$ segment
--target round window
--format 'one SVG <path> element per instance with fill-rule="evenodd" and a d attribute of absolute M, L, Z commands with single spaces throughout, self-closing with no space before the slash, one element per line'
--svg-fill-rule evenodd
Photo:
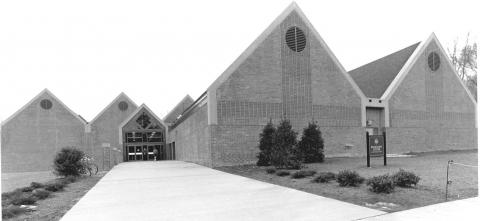
<path fill-rule="evenodd" d="M 48 99 L 45 99 L 41 100 L 40 104 L 41 108 L 45 109 L 46 110 L 51 109 L 52 105 L 52 102 Z"/>
<path fill-rule="evenodd" d="M 285 38 L 286 38 L 286 43 L 288 47 L 292 50 L 296 52 L 300 52 L 303 51 L 306 45 L 306 37 L 303 31 L 299 28 L 295 26 L 293 27 L 292 27 L 287 30 Z"/>
<path fill-rule="evenodd" d="M 439 55 L 435 52 L 431 52 L 428 56 L 428 65 L 431 71 L 437 71 L 440 65 L 440 60 Z"/>
<path fill-rule="evenodd" d="M 125 101 L 121 101 L 120 103 L 119 101 L 118 108 L 122 111 L 124 111 L 128 109 L 128 105 Z"/>

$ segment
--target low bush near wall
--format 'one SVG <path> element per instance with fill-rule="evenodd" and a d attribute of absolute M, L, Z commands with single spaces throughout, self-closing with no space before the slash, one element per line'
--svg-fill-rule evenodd
<path fill-rule="evenodd" d="M 344 170 L 339 172 L 336 178 L 336 180 L 339 184 L 341 186 L 353 186 L 355 187 L 363 183 L 365 179 L 366 178 L 361 177 L 356 171 L 346 170 Z"/>
<path fill-rule="evenodd" d="M 62 190 L 63 190 L 63 189 L 66 185 L 63 181 L 59 181 L 57 180 L 51 183 L 47 183 L 45 186 L 45 190 L 51 191 L 52 192 L 56 192 Z"/>
<path fill-rule="evenodd" d="M 281 177 L 290 175 L 290 172 L 286 171 L 279 171 L 275 174 L 278 176 L 282 176 Z"/>
<path fill-rule="evenodd" d="M 2 218 L 10 218 L 15 216 L 19 214 L 21 214 L 27 212 L 27 209 L 25 208 L 20 208 L 19 206 L 11 205 L 10 205 L 5 208 L 2 208 Z"/>
<path fill-rule="evenodd" d="M 291 177 L 295 179 L 299 179 L 304 178 L 310 176 L 314 176 L 312 175 L 316 174 L 316 171 L 310 170 L 301 170 L 303 171 L 298 171 L 294 173 L 293 173 Z"/>
<path fill-rule="evenodd" d="M 272 174 L 276 172 L 276 169 L 272 168 L 267 168 L 266 171 L 268 174 Z"/>
<path fill-rule="evenodd" d="M 10 203 L 14 205 L 30 205 L 34 204 L 37 200 L 36 197 L 32 196 L 34 195 L 30 193 L 20 193 L 13 195 L 10 199 Z"/>
<path fill-rule="evenodd" d="M 50 197 L 51 192 L 43 189 L 35 189 L 32 193 L 34 194 L 32 195 L 39 199 L 44 199 L 48 197 L 49 195 Z"/>
<path fill-rule="evenodd" d="M 392 176 L 394 184 L 401 187 L 411 187 L 416 186 L 419 181 L 420 181 L 420 177 L 416 175 L 412 172 L 406 171 L 402 169 L 399 170 L 399 171 Z"/>
<path fill-rule="evenodd" d="M 332 180 L 335 180 L 336 175 L 334 174 L 336 173 L 328 172 L 320 172 L 316 178 L 312 180 L 312 182 L 319 183 L 327 183 Z"/>
<path fill-rule="evenodd" d="M 55 157 L 54 162 L 54 173 L 59 176 L 80 176 L 81 172 L 85 170 L 84 166 L 85 166 L 81 159 L 85 156 L 84 152 L 77 149 L 73 147 L 65 147 L 60 150 Z"/>
<path fill-rule="evenodd" d="M 395 185 L 395 184 L 391 176 L 387 174 L 383 175 L 377 176 L 371 178 L 367 180 L 367 185 L 370 186 L 369 190 L 376 193 L 390 193 L 394 191 Z"/>
<path fill-rule="evenodd" d="M 30 185 L 30 187 L 35 188 L 33 189 L 42 188 L 44 187 L 44 184 L 36 182 L 32 182 Z"/>

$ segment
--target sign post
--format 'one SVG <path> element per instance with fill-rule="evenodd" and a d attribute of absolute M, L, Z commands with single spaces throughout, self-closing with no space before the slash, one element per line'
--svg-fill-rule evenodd
<path fill-rule="evenodd" d="M 384 158 L 383 162 L 385 167 L 387 165 L 386 148 L 386 134 L 387 133 L 383 132 L 383 135 L 371 135 L 370 136 L 368 132 L 366 133 L 367 137 L 367 167 L 370 167 L 370 157 L 382 157 Z"/>

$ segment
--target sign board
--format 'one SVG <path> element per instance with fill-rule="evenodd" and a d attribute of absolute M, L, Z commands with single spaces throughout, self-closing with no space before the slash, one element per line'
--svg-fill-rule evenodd
<path fill-rule="evenodd" d="M 385 155 L 383 154 L 384 148 L 384 140 L 383 135 L 371 135 L 370 134 L 369 139 L 370 157 L 382 157 Z"/>

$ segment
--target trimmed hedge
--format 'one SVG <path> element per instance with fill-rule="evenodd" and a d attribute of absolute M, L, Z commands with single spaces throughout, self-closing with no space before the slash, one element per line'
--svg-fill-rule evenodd
<path fill-rule="evenodd" d="M 319 183 L 327 183 L 332 180 L 335 180 L 336 176 L 335 173 L 329 172 L 320 172 L 316 178 L 312 180 L 312 182 Z"/>
<path fill-rule="evenodd" d="M 277 171 L 276 175 L 279 176 L 283 177 L 286 176 L 290 175 L 290 172 L 286 171 L 282 171 L 284 170 L 280 171 Z"/>
<path fill-rule="evenodd" d="M 417 185 L 420 180 L 420 177 L 416 175 L 412 172 L 406 171 L 402 169 L 399 170 L 399 171 L 392 176 L 395 185 L 402 187 L 412 187 Z"/>
<path fill-rule="evenodd" d="M 266 172 L 269 174 L 274 174 L 276 171 L 277 170 L 273 168 L 270 168 L 266 169 Z"/>
<path fill-rule="evenodd" d="M 392 177 L 387 174 L 383 174 L 385 175 L 375 176 L 367 180 L 367 185 L 370 186 L 369 190 L 375 193 L 390 193 L 394 191 L 395 185 L 394 181 L 393 181 Z"/>
<path fill-rule="evenodd" d="M 302 171 L 298 171 L 292 174 L 291 177 L 295 179 L 299 179 L 304 178 L 310 176 L 314 176 L 312 175 L 316 174 L 316 171 L 310 170 L 300 170 Z"/>
<path fill-rule="evenodd" d="M 43 199 L 47 198 L 50 194 L 52 192 L 42 189 L 35 189 L 32 193 L 34 194 L 32 195 L 39 199 Z"/>
<path fill-rule="evenodd" d="M 361 177 L 356 171 L 346 170 L 344 170 L 339 172 L 336 178 L 336 180 L 340 186 L 351 186 L 355 187 L 363 183 L 365 179 L 366 178 Z"/>

